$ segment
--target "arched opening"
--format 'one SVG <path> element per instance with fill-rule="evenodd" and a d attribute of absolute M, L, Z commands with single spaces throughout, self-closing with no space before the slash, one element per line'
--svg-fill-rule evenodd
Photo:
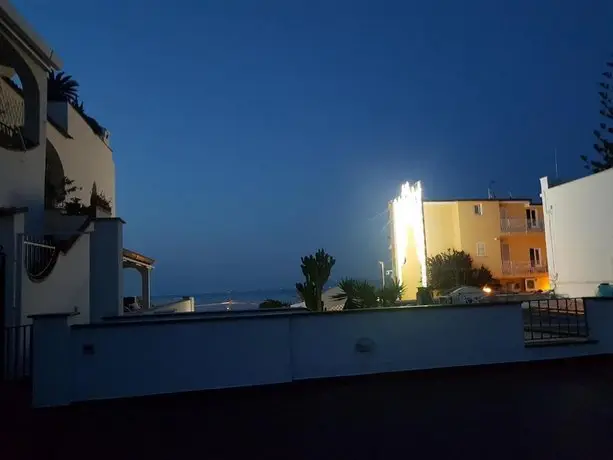
<path fill-rule="evenodd" d="M 22 151 L 31 149 L 40 143 L 40 88 L 32 70 L 9 40 L 0 35 L 0 145 L 6 149 Z"/>
<path fill-rule="evenodd" d="M 46 142 L 45 169 L 45 209 L 54 209 L 65 200 L 66 196 L 65 183 L 65 175 L 63 166 L 58 153 L 58 152 L 48 139 Z"/>

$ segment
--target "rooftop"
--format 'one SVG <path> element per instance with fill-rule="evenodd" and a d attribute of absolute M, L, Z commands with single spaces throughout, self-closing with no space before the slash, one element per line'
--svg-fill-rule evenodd
<path fill-rule="evenodd" d="M 526 203 L 536 205 L 540 205 L 541 203 L 532 199 L 528 198 L 459 198 L 455 199 L 424 199 L 423 202 L 426 203 L 444 203 L 467 202 L 490 202 L 513 203 Z"/>
<path fill-rule="evenodd" d="M 4 29 L 11 35 L 13 35 L 25 44 L 42 63 L 50 69 L 59 70 L 62 66 L 62 62 L 53 49 L 49 47 L 12 5 L 8 0 L 0 0 L 0 28 Z"/>
<path fill-rule="evenodd" d="M 613 356 L 600 356 L 591 358 L 481 367 L 446 369 L 304 382 L 254 388 L 223 390 L 81 404 L 63 408 L 39 410 L 25 409 L 15 410 L 18 400 L 0 391 L 0 410 L 11 415 L 0 444 L 0 458 L 70 458 L 69 453 L 81 457 L 93 448 L 99 458 L 114 458 L 120 451 L 122 457 L 191 458 L 194 454 L 212 459 L 253 458 L 314 459 L 321 458 L 346 459 L 400 458 L 404 457 L 455 458 L 464 450 L 469 458 L 507 459 L 526 458 L 552 459 L 601 457 L 611 446 L 610 429 L 613 422 Z"/>

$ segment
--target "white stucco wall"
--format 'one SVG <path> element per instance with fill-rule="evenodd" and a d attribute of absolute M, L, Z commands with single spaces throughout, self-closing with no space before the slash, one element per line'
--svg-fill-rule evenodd
<path fill-rule="evenodd" d="M 316 314 L 298 313 L 235 316 L 223 318 L 163 321 L 124 322 L 85 326 L 60 327 L 57 318 L 40 318 L 35 321 L 34 382 L 34 401 L 39 406 L 62 404 L 82 400 L 111 398 L 289 382 L 296 380 L 447 367 L 551 359 L 613 352 L 613 300 L 589 299 L 585 302 L 595 343 L 566 346 L 526 348 L 520 305 L 489 305 L 469 307 L 431 307 Z M 61 359 L 63 368 L 53 365 Z"/>
<path fill-rule="evenodd" d="M 64 120 L 57 120 L 60 125 L 64 125 L 68 134 L 73 138 L 68 138 L 50 124 L 46 136 L 57 151 L 63 166 L 65 176 L 75 181 L 75 185 L 83 189 L 73 195 L 80 198 L 88 205 L 93 183 L 96 182 L 98 193 L 103 192 L 107 198 L 111 198 L 112 215 L 115 216 L 115 169 L 112 151 L 91 129 L 78 112 L 69 104 L 62 102 L 50 102 L 50 115 L 55 120 L 53 112 L 65 114 Z"/>
<path fill-rule="evenodd" d="M 87 216 L 73 216 L 65 215 L 59 210 L 45 210 L 45 232 L 50 234 L 67 236 L 71 234 L 83 224 L 87 218 Z"/>
<path fill-rule="evenodd" d="M 27 317 L 33 314 L 42 314 L 66 312 L 73 312 L 76 308 L 80 314 L 71 320 L 75 323 L 89 323 L 90 301 L 90 234 L 85 233 L 80 235 L 76 242 L 66 254 L 60 253 L 57 262 L 48 277 L 41 281 L 32 281 L 28 276 L 25 265 L 21 264 L 21 317 L 22 324 L 29 324 L 33 321 Z"/>
<path fill-rule="evenodd" d="M 31 210 L 25 225 L 31 230 L 35 230 L 37 225 L 40 224 L 44 205 L 45 150 L 45 141 L 27 151 L 8 150 L 0 146 L 0 207 L 27 207 Z M 15 112 L 20 112 L 17 117 L 23 124 L 23 99 L 4 80 L 0 79 L 0 99 L 3 104 L 9 103 L 12 109 L 11 116 L 15 115 Z M 18 120 L 6 119 L 7 115 L 0 113 L 0 121 L 10 124 Z"/>
<path fill-rule="evenodd" d="M 19 295 L 19 271 L 17 262 L 19 255 L 19 243 L 17 235 L 22 234 L 24 230 L 25 213 L 17 213 L 17 214 L 0 217 L 0 243 L 6 256 L 5 288 L 4 303 L 5 307 L 4 312 L 4 323 L 0 322 L 0 325 L 14 326 L 19 324 L 20 318 L 19 311 L 17 307 Z"/>
<path fill-rule="evenodd" d="M 605 282 L 613 282 L 613 200 L 613 169 L 549 188 L 547 177 L 541 179 L 542 198 L 545 215 L 545 227 L 550 278 L 558 293 L 576 297 L 595 295 L 598 284 Z"/>
<path fill-rule="evenodd" d="M 71 105 L 64 102 L 49 102 L 48 107 L 48 114 L 66 133 L 61 132 L 51 123 L 45 121 L 46 137 L 57 151 L 66 176 L 75 181 L 74 185 L 82 187 L 81 191 L 73 194 L 89 204 L 92 185 L 96 182 L 98 193 L 103 192 L 107 198 L 111 198 L 112 215 L 115 216 L 115 169 L 112 150 L 101 138 L 96 135 L 82 117 Z M 0 206 L 28 206 L 31 210 L 38 209 L 41 213 L 44 205 L 44 188 L 46 141 L 27 152 L 10 151 L 0 148 Z M 23 110 L 22 97 L 6 82 L 0 80 L 2 97 L 10 99 L 16 109 Z"/>
<path fill-rule="evenodd" d="M 73 368 L 75 400 L 95 399 L 208 389 L 279 383 L 291 380 L 290 351 L 288 346 L 290 330 L 288 317 L 272 317 L 268 322 L 256 322 L 245 319 L 231 321 L 217 321 L 169 323 L 148 323 L 142 326 L 131 323 L 110 327 L 72 330 L 71 355 L 75 360 Z M 94 346 L 94 355 L 83 355 L 83 346 L 89 344 Z"/>

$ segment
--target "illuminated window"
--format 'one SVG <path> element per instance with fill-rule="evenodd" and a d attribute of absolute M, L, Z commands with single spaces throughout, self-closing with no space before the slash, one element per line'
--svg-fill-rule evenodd
<path fill-rule="evenodd" d="M 483 215 L 483 211 L 482 204 L 480 203 L 474 205 L 474 214 L 477 215 Z"/>
<path fill-rule="evenodd" d="M 477 255 L 478 257 L 482 257 L 486 256 L 486 246 L 484 242 L 478 242 L 477 245 Z"/>

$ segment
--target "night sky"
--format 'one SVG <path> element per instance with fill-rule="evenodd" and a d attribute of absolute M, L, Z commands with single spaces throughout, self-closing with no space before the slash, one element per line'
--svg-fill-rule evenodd
<path fill-rule="evenodd" d="M 597 83 L 613 50 L 613 2 L 609 0 L 348 1 L 284 0 L 273 1 L 111 0 L 13 0 L 18 9 L 63 59 L 66 72 L 78 79 L 86 109 L 110 130 L 116 168 L 118 213 L 125 221 L 125 246 L 157 259 L 153 294 L 198 293 L 234 289 L 290 287 L 301 278 L 299 257 L 323 247 L 338 259 L 333 276 L 377 278 L 379 260 L 388 260 L 386 207 L 404 180 L 422 180 L 427 199 L 486 196 L 490 180 L 498 196 L 539 197 L 539 177 L 554 174 L 554 148 L 558 151 L 559 174 L 573 178 L 585 172 L 578 155 L 592 152 L 592 130 L 597 127 L 599 104 Z"/>

